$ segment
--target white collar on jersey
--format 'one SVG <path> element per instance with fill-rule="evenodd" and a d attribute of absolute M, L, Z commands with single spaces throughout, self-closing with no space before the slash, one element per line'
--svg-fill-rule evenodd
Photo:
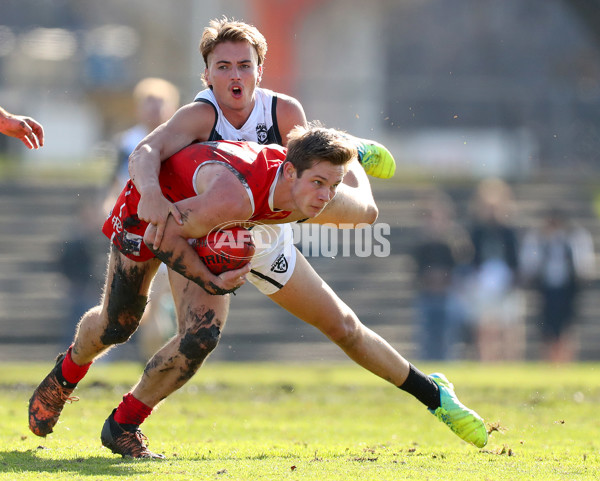
<path fill-rule="evenodd" d="M 280 209 L 275 209 L 274 206 L 274 195 L 276 186 L 282 174 L 282 171 L 283 161 L 279 166 L 277 170 L 275 178 L 271 185 L 269 192 L 268 203 L 269 207 L 272 212 L 277 212 L 282 210 Z"/>

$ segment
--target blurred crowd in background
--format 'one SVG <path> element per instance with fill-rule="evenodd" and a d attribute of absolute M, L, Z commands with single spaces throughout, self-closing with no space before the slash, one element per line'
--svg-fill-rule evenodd
<path fill-rule="evenodd" d="M 255 24 L 266 36 L 269 48 L 262 86 L 289 93 L 301 100 L 309 117 L 385 143 L 394 153 L 399 169 L 391 187 L 374 181 L 374 190 L 402 190 L 406 184 L 419 183 L 412 205 L 417 224 L 395 253 L 411 260 L 402 266 L 413 274 L 410 319 L 415 356 L 428 360 L 476 359 L 488 362 L 529 359 L 527 339 L 540 339 L 536 358 L 563 363 L 580 358 L 577 325 L 583 292 L 596 287 L 595 238 L 599 228 L 595 208 L 595 178 L 600 170 L 600 2 L 517 0 L 501 2 L 462 0 L 450 3 L 379 0 L 365 4 L 357 0 L 281 0 L 275 7 L 268 0 L 236 1 L 145 1 L 4 0 L 0 6 L 0 106 L 32 116 L 45 125 L 45 149 L 29 153 L 18 143 L 0 136 L 0 169 L 7 183 L 78 181 L 87 187 L 67 227 L 51 239 L 54 268 L 65 281 L 62 317 L 68 334 L 84 311 L 97 303 L 106 244 L 89 242 L 90 237 L 101 237 L 98 228 L 127 177 L 127 157 L 137 142 L 201 90 L 202 59 L 197 48 L 202 29 L 211 19 L 225 14 Z M 171 328 L 148 315 L 153 329 L 139 331 L 140 358 L 168 336 Z M 542 198 L 515 195 L 515 187 L 540 182 L 557 188 Z M 564 182 L 590 201 L 582 206 L 564 196 Z M 158 317 L 169 318 L 169 303 L 155 294 Z M 1 326 L 10 325 L 11 300 L 0 294 L 5 320 Z M 1 257 L 11 258 L 12 240 L 1 240 Z M 154 290 L 169 295 L 159 276 Z M 11 269 L 5 269 L 0 287 L 10 282 Z M 537 333 L 527 333 L 527 319 L 532 319 Z M 402 227 L 405 219 L 393 219 L 394 225 Z"/>
<path fill-rule="evenodd" d="M 457 350 L 462 343 L 472 347 L 472 358 L 484 361 L 518 361 L 526 358 L 525 321 L 528 307 L 536 320 L 535 325 L 542 343 L 540 355 L 542 359 L 553 362 L 569 362 L 577 359 L 578 347 L 573 335 L 573 324 L 577 316 L 578 301 L 581 291 L 589 287 L 596 276 L 594 243 L 589 231 L 575 221 L 558 205 L 547 206 L 538 225 L 520 232 L 515 221 L 515 200 L 509 185 L 501 179 L 489 178 L 478 183 L 469 202 L 470 214 L 466 220 L 457 218 L 453 200 L 441 190 L 431 190 L 420 200 L 423 222 L 413 254 L 418 290 L 415 301 L 416 324 L 419 328 L 420 354 L 423 359 L 436 360 L 461 359 L 465 352 Z M 527 287 L 535 292 L 534 303 L 528 306 L 524 291 Z"/>

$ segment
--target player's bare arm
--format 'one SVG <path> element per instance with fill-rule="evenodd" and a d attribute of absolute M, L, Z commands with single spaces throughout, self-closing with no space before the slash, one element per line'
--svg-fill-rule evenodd
<path fill-rule="evenodd" d="M 0 106 L 0 133 L 19 139 L 30 149 L 36 149 L 44 145 L 44 133 L 42 125 L 32 118 L 26 116 L 11 114 Z"/>
<path fill-rule="evenodd" d="M 141 219 L 157 226 L 154 247 L 156 248 L 160 245 L 167 217 L 171 214 L 177 222 L 181 223 L 181 217 L 177 208 L 162 195 L 158 179 L 161 163 L 175 153 L 195 141 L 203 141 L 207 140 L 215 120 L 215 115 L 212 107 L 199 101 L 181 107 L 170 120 L 153 131 L 134 149 L 129 159 L 129 170 L 131 179 L 141 195 L 138 214 Z"/>
<path fill-rule="evenodd" d="M 357 161 L 352 163 L 335 197 L 320 215 L 310 220 L 311 223 L 330 223 L 338 225 L 343 224 L 345 228 L 365 223 L 372 224 L 377 219 L 378 211 L 371 189 L 370 182 L 362 167 Z M 305 113 L 299 101 L 292 97 L 278 93 L 277 114 L 279 129 L 282 136 L 283 145 L 287 146 L 287 134 L 297 125 L 307 126 Z M 297 217 L 301 221 L 302 215 L 291 215 L 290 219 Z"/>
<path fill-rule="evenodd" d="M 204 166 L 200 169 L 196 179 L 197 196 L 180 201 L 176 205 L 181 213 L 183 222 L 179 224 L 171 216 L 166 222 L 163 239 L 159 248 L 155 249 L 152 243 L 156 227 L 150 224 L 144 237 L 145 243 L 151 248 L 158 258 L 175 271 L 196 283 L 211 294 L 224 294 L 240 287 L 244 282 L 243 276 L 250 270 L 249 265 L 235 271 L 230 271 L 217 276 L 211 273 L 188 243 L 188 239 L 204 237 L 212 229 L 224 223 L 247 220 L 252 214 L 251 203 L 245 188 L 236 176 L 225 167 L 213 164 Z"/>

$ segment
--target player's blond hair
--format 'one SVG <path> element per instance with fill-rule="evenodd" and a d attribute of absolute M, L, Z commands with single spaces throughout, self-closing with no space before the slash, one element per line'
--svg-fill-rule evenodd
<path fill-rule="evenodd" d="M 286 162 L 290 162 L 296 169 L 298 178 L 307 169 L 312 167 L 316 161 L 325 161 L 337 165 L 346 165 L 358 156 L 357 148 L 345 132 L 338 130 L 324 127 L 318 123 L 311 123 L 308 127 L 296 126 L 288 135 Z"/>
<path fill-rule="evenodd" d="M 267 43 L 265 38 L 256 27 L 241 21 L 230 19 L 225 16 L 219 19 L 214 19 L 210 21 L 209 26 L 205 28 L 200 41 L 199 49 L 202 55 L 206 67 L 208 67 L 208 57 L 214 50 L 216 46 L 224 42 L 248 42 L 256 51 L 259 66 L 264 63 L 267 51 Z M 203 74 L 203 81 L 206 82 Z"/>
<path fill-rule="evenodd" d="M 133 91 L 133 98 L 136 104 L 139 104 L 149 97 L 155 97 L 163 100 L 168 105 L 175 109 L 179 106 L 180 98 L 179 89 L 172 83 L 162 78 L 148 77 L 138 82 Z"/>

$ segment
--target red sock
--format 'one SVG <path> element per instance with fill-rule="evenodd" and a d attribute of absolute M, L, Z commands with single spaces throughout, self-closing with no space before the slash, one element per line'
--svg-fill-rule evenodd
<path fill-rule="evenodd" d="M 114 415 L 115 421 L 120 424 L 132 424 L 139 425 L 152 413 L 152 407 L 148 406 L 133 396 L 132 393 L 129 393 L 123 397 L 123 401 L 119 405 Z"/>
<path fill-rule="evenodd" d="M 65 380 L 70 383 L 75 384 L 79 382 L 86 374 L 88 370 L 92 363 L 92 361 L 82 366 L 79 365 L 74 362 L 71 356 L 72 348 L 72 344 L 67 351 L 62 363 L 62 374 Z"/>

